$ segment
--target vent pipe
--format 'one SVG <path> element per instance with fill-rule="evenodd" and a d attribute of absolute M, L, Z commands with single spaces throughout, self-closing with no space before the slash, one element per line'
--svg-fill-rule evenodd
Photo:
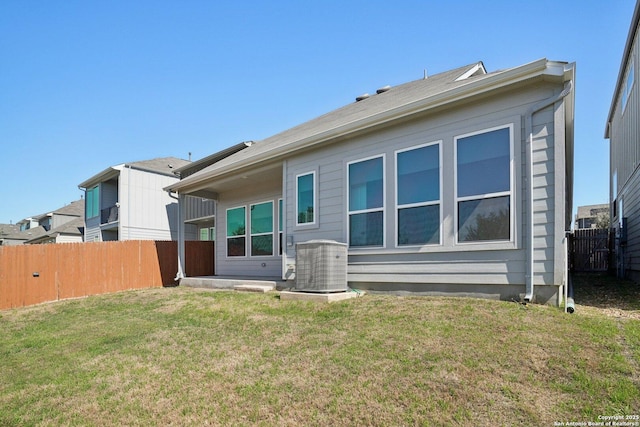
<path fill-rule="evenodd" d="M 367 93 L 365 93 L 361 95 L 356 97 L 356 102 L 357 102 L 361 101 L 370 97 L 371 96 Z"/>

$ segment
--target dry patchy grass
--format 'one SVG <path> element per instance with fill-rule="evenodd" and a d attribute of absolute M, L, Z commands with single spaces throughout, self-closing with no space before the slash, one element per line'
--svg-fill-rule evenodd
<path fill-rule="evenodd" d="M 373 295 L 338 303 L 322 304 L 279 300 L 276 294 L 254 294 L 174 288 L 129 292 L 0 312 L 0 425 L 279 425 L 347 425 L 552 425 L 556 421 L 596 421 L 598 415 L 631 414 L 640 411 L 640 385 L 632 373 L 639 359 L 640 323 L 634 319 L 615 319 L 583 309 L 570 316 L 553 307 L 459 298 L 400 297 Z"/>

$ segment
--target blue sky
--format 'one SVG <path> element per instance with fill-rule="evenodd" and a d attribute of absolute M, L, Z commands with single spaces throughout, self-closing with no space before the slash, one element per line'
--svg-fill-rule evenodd
<path fill-rule="evenodd" d="M 577 63 L 575 141 L 575 206 L 608 202 L 608 142 L 602 137 L 635 2 L 631 0 L 593 1 L 576 0 L 410 1 L 276 1 L 266 2 L 228 1 L 16 1 L 0 1 L 0 158 L 3 171 L 0 195 L 0 223 L 8 223 L 58 208 L 80 198 L 79 183 L 114 164 L 168 156 L 198 159 L 242 141 L 262 139 L 353 101 L 359 94 L 421 78 L 425 69 L 430 75 L 482 60 L 489 71 L 517 66 L 542 58 Z"/>

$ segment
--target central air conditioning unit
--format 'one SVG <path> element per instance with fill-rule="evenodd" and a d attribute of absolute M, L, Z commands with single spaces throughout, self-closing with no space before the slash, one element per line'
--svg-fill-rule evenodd
<path fill-rule="evenodd" d="M 341 292 L 347 290 L 347 244 L 329 240 L 310 240 L 312 241 L 296 243 L 296 283 L 295 290 L 307 292 Z"/>

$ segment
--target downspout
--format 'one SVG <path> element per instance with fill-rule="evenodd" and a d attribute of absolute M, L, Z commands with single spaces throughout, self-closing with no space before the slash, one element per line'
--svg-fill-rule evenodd
<path fill-rule="evenodd" d="M 172 195 L 172 193 L 169 189 L 167 192 L 170 198 L 174 199 L 178 201 L 178 219 L 177 217 L 178 225 L 178 249 L 177 272 L 174 281 L 178 281 L 185 277 L 183 270 L 183 264 L 182 260 L 184 255 L 184 244 L 183 225 L 182 215 L 183 203 L 181 203 L 181 199 L 180 195 L 176 196 Z"/>
<path fill-rule="evenodd" d="M 564 297 L 565 313 L 573 313 L 575 310 L 575 305 L 573 297 L 573 289 L 571 276 L 569 273 L 569 264 L 568 260 L 569 256 L 568 251 L 568 246 L 571 233 L 570 231 L 566 231 L 564 241 L 563 240 L 564 258 L 563 280 L 564 288 Z"/>
<path fill-rule="evenodd" d="M 528 140 L 529 148 L 528 176 L 529 184 L 529 246 L 525 277 L 526 281 L 526 291 L 524 299 L 527 302 L 532 302 L 534 295 L 534 206 L 533 195 L 534 191 L 533 176 L 533 140 L 532 119 L 534 114 L 543 109 L 563 99 L 572 92 L 573 82 L 570 80 L 565 83 L 563 91 L 557 95 L 546 99 L 536 104 L 529 109 L 525 117 L 525 134 Z"/>
<path fill-rule="evenodd" d="M 130 218 L 131 214 L 131 194 L 132 190 L 131 179 L 131 165 L 125 165 L 128 169 L 127 178 L 127 184 L 128 188 L 127 195 L 127 240 L 131 240 L 131 222 Z M 122 224 L 120 224 L 122 230 Z"/>

